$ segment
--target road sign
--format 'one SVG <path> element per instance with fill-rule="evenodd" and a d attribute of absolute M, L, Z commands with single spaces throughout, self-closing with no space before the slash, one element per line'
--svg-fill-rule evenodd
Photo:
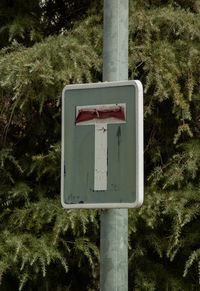
<path fill-rule="evenodd" d="M 143 201 L 143 95 L 142 84 L 138 81 L 122 81 L 118 82 L 112 82 L 72 85 L 68 85 L 63 89 L 62 104 L 62 151 L 61 174 L 61 200 L 64 208 L 130 208 L 139 207 Z"/>

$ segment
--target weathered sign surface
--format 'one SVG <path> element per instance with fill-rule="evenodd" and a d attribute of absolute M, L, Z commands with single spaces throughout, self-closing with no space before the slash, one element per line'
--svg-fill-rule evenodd
<path fill-rule="evenodd" d="M 66 86 L 63 91 L 62 108 L 62 152 L 61 175 L 61 199 L 63 207 L 68 208 L 131 208 L 141 206 L 143 199 L 143 95 L 142 86 L 139 81 L 121 82 L 97 83 Z"/>

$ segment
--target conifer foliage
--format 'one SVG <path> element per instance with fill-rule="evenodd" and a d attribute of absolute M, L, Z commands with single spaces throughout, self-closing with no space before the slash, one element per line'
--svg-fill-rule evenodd
<path fill-rule="evenodd" d="M 1 290 L 99 290 L 99 212 L 95 210 L 63 210 L 60 203 L 61 105 L 61 93 L 64 86 L 70 84 L 101 81 L 102 63 L 102 6 L 96 1 L 85 1 L 80 10 L 80 17 L 76 22 L 72 13 L 78 11 L 74 1 L 66 1 L 65 7 L 71 7 L 70 21 L 64 26 L 62 11 L 58 9 L 56 24 L 50 23 L 48 7 L 59 8 L 54 1 L 46 1 L 46 6 L 36 1 L 32 1 L 30 19 L 27 13 L 25 23 L 15 16 L 9 8 L 13 1 L 2 4 L 11 15 L 1 20 L 0 38 L 5 41 L 0 53 L 0 230 L 0 272 Z M 198 0 L 170 1 L 158 0 L 146 1 L 130 1 L 129 26 L 130 30 L 129 61 L 129 79 L 140 79 L 144 86 L 145 140 L 145 203 L 139 210 L 129 210 L 129 290 L 199 290 L 200 234 L 200 186 L 199 182 L 200 172 L 200 94 L 199 87 L 200 65 L 200 6 Z M 15 26 L 16 22 L 21 28 L 21 36 Z M 48 23 L 54 29 L 48 34 Z M 44 37 L 45 33 L 52 36 Z"/>

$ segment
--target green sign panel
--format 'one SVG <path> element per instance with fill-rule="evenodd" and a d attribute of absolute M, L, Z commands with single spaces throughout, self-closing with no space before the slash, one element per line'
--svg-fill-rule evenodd
<path fill-rule="evenodd" d="M 73 85 L 69 85 L 64 88 L 62 100 L 62 153 L 61 176 L 61 199 L 63 207 L 68 208 L 130 208 L 139 207 L 143 201 L 143 95 L 142 84 L 138 81 L 112 82 Z"/>

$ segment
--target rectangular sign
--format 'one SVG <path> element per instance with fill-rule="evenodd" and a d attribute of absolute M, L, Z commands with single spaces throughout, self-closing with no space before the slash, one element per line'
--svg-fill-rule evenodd
<path fill-rule="evenodd" d="M 143 201 L 143 91 L 141 81 L 121 81 L 119 82 L 112 82 L 72 85 L 68 85 L 63 89 L 62 104 L 62 150 L 61 173 L 61 201 L 64 208 L 132 208 L 139 207 Z"/>

